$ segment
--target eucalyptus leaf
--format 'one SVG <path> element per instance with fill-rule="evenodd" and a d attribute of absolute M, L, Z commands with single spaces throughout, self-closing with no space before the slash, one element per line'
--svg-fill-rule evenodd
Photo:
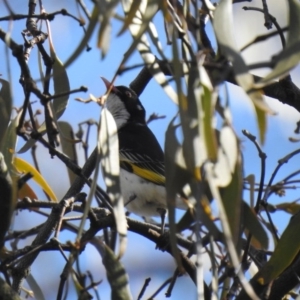
<path fill-rule="evenodd" d="M 114 254 L 112 250 L 106 245 L 102 244 L 102 252 L 101 250 L 103 264 L 105 267 L 107 274 L 107 278 L 111 287 L 111 299 L 118 300 L 132 300 L 133 298 L 130 291 L 129 284 L 129 280 L 126 271 L 123 266 L 119 260 Z"/>
<path fill-rule="evenodd" d="M 272 255 L 267 263 L 263 267 L 260 272 L 253 278 L 262 285 L 266 285 L 276 278 L 292 263 L 295 258 L 299 253 L 300 247 L 299 233 L 300 229 L 300 214 L 299 211 L 296 215 L 292 216 L 288 225 L 284 231 Z"/>
<path fill-rule="evenodd" d="M 127 222 L 125 214 L 124 204 L 123 199 L 121 192 L 120 185 L 120 181 L 119 146 L 117 131 L 117 127 L 114 119 L 108 109 L 104 107 L 101 112 L 100 130 L 99 139 L 100 146 L 101 164 L 103 169 L 104 181 L 106 185 L 108 194 L 111 200 L 113 207 L 113 211 L 115 219 L 117 230 L 119 234 L 120 239 L 120 243 L 119 256 L 122 256 L 126 248 L 127 240 Z"/>

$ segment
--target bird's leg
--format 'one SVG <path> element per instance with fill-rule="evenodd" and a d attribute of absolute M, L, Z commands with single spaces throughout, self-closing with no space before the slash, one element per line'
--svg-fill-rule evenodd
<path fill-rule="evenodd" d="M 165 208 L 157 208 L 157 210 L 161 217 L 161 235 L 163 235 L 165 227 L 165 219 L 167 211 Z"/>

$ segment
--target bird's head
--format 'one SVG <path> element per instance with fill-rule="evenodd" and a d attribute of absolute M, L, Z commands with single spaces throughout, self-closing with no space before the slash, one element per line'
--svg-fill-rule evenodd
<path fill-rule="evenodd" d="M 106 106 L 114 118 L 117 125 L 118 129 L 120 128 L 128 122 L 134 122 L 142 124 L 145 124 L 145 110 L 138 97 L 135 92 L 131 89 L 127 87 L 123 86 L 113 86 L 109 81 L 102 77 L 102 79 L 108 91 L 110 91 L 106 100 Z"/>

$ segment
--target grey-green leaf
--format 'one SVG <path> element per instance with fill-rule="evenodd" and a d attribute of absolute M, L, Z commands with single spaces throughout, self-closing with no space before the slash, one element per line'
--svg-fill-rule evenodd
<path fill-rule="evenodd" d="M 123 199 L 120 188 L 120 181 L 119 176 L 120 172 L 119 157 L 119 147 L 117 131 L 117 127 L 113 117 L 109 111 L 104 107 L 101 112 L 100 131 L 99 141 L 100 145 L 101 164 L 103 169 L 104 179 L 107 188 L 107 192 L 110 198 L 113 205 L 113 211 L 115 219 L 117 230 L 119 234 L 120 239 L 119 256 L 122 256 L 126 248 L 127 240 L 127 223 L 124 206 Z"/>
<path fill-rule="evenodd" d="M 103 244 L 102 250 L 101 252 L 103 264 L 105 266 L 107 274 L 107 278 L 110 284 L 111 288 L 111 299 L 118 300 L 131 300 L 133 299 L 130 291 L 128 277 L 126 271 L 121 263 L 110 248 Z"/>

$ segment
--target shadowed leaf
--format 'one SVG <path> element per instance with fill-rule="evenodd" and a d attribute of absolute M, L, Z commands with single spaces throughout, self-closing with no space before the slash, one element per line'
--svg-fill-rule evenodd
<path fill-rule="evenodd" d="M 75 139 L 73 130 L 71 126 L 68 122 L 60 121 L 59 120 L 58 124 L 60 132 L 62 137 L 61 140 L 61 144 L 63 152 L 74 162 L 77 164 L 78 160 L 77 158 L 77 154 L 75 144 Z M 71 185 L 73 183 L 77 175 L 74 174 L 70 168 L 67 168 L 69 179 Z"/>
<path fill-rule="evenodd" d="M 0 108 L 1 106 L 0 113 L 0 151 L 3 150 L 3 140 L 9 124 L 12 107 L 12 97 L 11 95 L 9 82 L 0 78 L 0 81 L 2 86 L 0 92 Z"/>
<path fill-rule="evenodd" d="M 130 292 L 128 278 L 126 271 L 121 263 L 114 254 L 112 250 L 108 247 L 106 245 L 102 244 L 101 252 L 103 264 L 105 267 L 107 274 L 107 278 L 111 287 L 111 299 L 118 300 L 131 300 L 133 299 Z"/>
<path fill-rule="evenodd" d="M 253 241 L 251 241 L 251 244 L 256 247 L 255 248 L 267 250 L 268 249 L 269 239 L 267 234 L 257 217 L 253 210 L 249 207 L 247 203 L 243 201 L 242 203 L 243 207 L 242 209 L 243 215 L 243 223 L 247 230 L 247 231 L 251 233 L 253 237 L 252 236 Z"/>
<path fill-rule="evenodd" d="M 298 253 L 299 253 L 300 247 L 299 230 L 300 232 L 300 213 L 298 213 L 292 217 L 291 217 L 290 221 L 283 233 L 273 253 L 269 260 L 263 267 L 260 271 L 254 278 L 257 281 L 262 285 L 268 284 L 269 283 L 276 278 L 291 264 Z"/>

